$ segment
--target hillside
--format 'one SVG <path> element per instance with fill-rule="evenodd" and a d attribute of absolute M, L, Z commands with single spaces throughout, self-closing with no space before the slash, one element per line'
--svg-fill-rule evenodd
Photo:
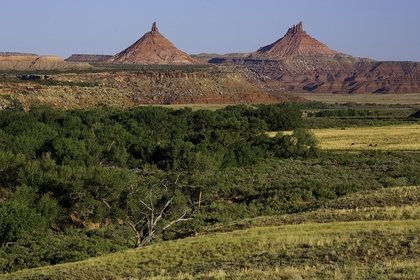
<path fill-rule="evenodd" d="M 14 279 L 18 278 L 31 279 L 75 279 L 86 278 L 93 279 L 114 278 L 193 279 L 237 279 L 327 279 L 416 279 L 420 270 L 418 259 L 420 249 L 418 239 L 419 230 L 418 226 L 419 212 L 419 187 L 405 187 L 349 196 L 329 203 L 326 209 L 307 213 L 257 218 L 240 221 L 224 227 L 220 227 L 201 236 L 154 244 L 140 250 L 129 250 L 75 263 L 21 271 L 7 275 L 3 275 L 3 279 Z M 381 205 L 355 208 L 350 203 L 357 205 L 359 200 L 368 205 Z M 392 204 L 402 195 L 408 199 L 397 205 Z M 341 208 L 328 209 L 339 203 Z"/>

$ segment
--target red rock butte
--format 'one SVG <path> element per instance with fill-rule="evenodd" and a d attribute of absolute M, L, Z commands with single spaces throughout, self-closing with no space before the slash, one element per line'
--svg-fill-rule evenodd
<path fill-rule="evenodd" d="M 145 33 L 139 40 L 121 52 L 106 60 L 106 63 L 117 64 L 128 64 L 151 65 L 161 65 L 172 64 L 176 65 L 197 64 L 202 64 L 204 63 L 193 58 L 186 53 L 179 50 L 167 39 L 159 32 L 155 22 L 154 21 L 150 32 Z"/>
<path fill-rule="evenodd" d="M 280 39 L 269 45 L 260 48 L 255 52 L 250 55 L 253 56 L 266 56 L 274 58 L 278 58 L 298 56 L 306 56 L 333 55 L 338 54 L 338 52 L 329 48 L 329 47 L 308 35 L 303 29 L 302 21 L 298 24 L 288 29 L 287 33 Z"/>

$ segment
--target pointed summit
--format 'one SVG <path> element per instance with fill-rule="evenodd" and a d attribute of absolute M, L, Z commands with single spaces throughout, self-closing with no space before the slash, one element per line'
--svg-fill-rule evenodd
<path fill-rule="evenodd" d="M 156 25 L 156 22 L 154 22 L 151 29 L 152 35 L 154 32 L 158 32 L 158 29 Z"/>
<path fill-rule="evenodd" d="M 305 33 L 307 32 L 303 31 L 303 25 L 301 20 L 298 25 L 293 25 L 293 27 L 289 28 L 286 34 L 294 34 L 303 33 L 307 34 Z"/>
<path fill-rule="evenodd" d="M 106 63 L 117 64 L 128 64 L 151 65 L 160 64 L 158 65 L 173 64 L 177 65 L 192 64 L 202 64 L 202 62 L 191 57 L 178 49 L 167 39 L 159 32 L 155 21 L 150 32 L 145 33 L 140 39 L 126 49 L 107 60 Z"/>
<path fill-rule="evenodd" d="M 260 48 L 251 55 L 254 56 L 262 56 L 260 55 L 276 58 L 299 56 L 308 56 L 331 55 L 338 54 L 338 52 L 334 51 L 324 44 L 318 41 L 310 36 L 303 30 L 303 25 L 301 21 L 298 25 L 293 25 L 282 38 L 271 44 Z"/>

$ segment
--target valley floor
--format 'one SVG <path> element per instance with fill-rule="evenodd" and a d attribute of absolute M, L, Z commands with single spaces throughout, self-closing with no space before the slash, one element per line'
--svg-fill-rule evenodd
<path fill-rule="evenodd" d="M 389 94 L 343 94 L 321 93 L 297 93 L 293 95 L 302 97 L 311 101 L 323 102 L 332 104 L 339 103 L 347 103 L 351 102 L 356 103 L 371 103 L 387 105 L 392 104 L 420 104 L 420 93 Z"/>

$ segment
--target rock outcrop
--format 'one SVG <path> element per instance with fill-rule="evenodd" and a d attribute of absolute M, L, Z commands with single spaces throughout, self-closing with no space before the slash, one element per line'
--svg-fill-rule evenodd
<path fill-rule="evenodd" d="M 129 64 L 152 65 L 163 65 L 167 64 L 172 65 L 180 65 L 203 64 L 203 62 L 192 57 L 176 48 L 173 44 L 160 33 L 155 23 L 153 23 L 151 31 L 146 33 L 136 42 L 121 52 L 106 60 L 105 63 L 114 64 Z"/>

